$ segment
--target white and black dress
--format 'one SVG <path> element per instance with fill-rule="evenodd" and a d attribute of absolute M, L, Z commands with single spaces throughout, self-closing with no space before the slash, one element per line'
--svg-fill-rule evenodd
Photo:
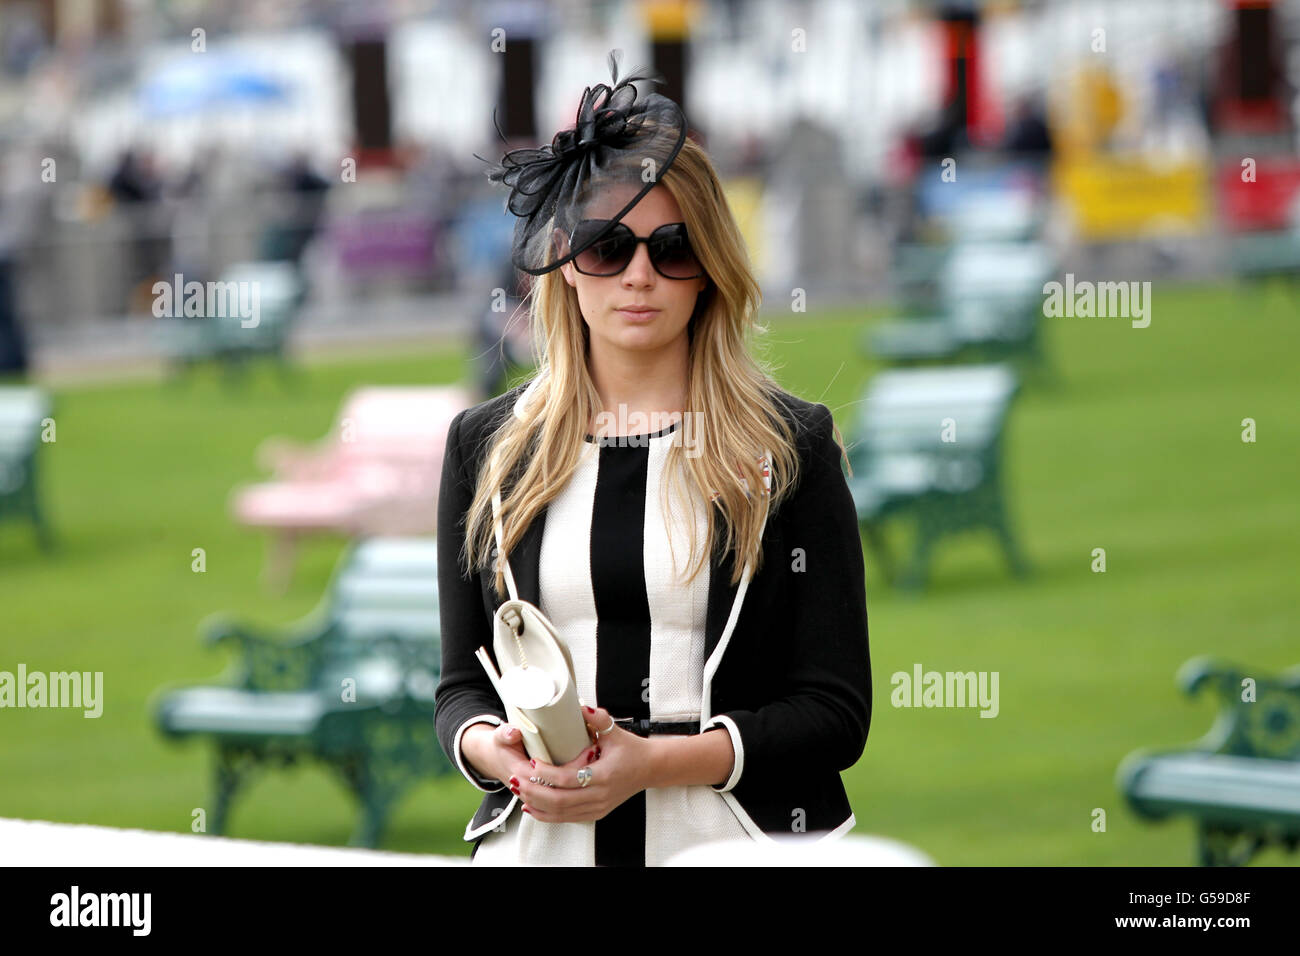
<path fill-rule="evenodd" d="M 662 516 L 661 494 L 667 455 L 680 422 L 652 434 L 587 440 L 580 463 L 568 484 L 548 506 L 541 547 L 539 576 L 540 606 L 571 649 L 580 698 L 605 708 L 616 718 L 648 718 L 655 721 L 696 721 L 700 720 L 709 565 L 690 583 L 684 579 L 693 562 L 689 521 L 694 517 L 696 550 L 707 547 L 705 503 L 696 499 L 693 508 L 674 497 L 668 516 Z M 717 840 L 749 838 L 720 792 L 707 785 L 650 788 L 634 796 L 598 822 L 544 823 L 515 808 L 501 830 L 490 830 L 476 846 L 474 864 L 657 865 L 686 847 Z M 683 477 L 674 491 L 690 486 Z"/>

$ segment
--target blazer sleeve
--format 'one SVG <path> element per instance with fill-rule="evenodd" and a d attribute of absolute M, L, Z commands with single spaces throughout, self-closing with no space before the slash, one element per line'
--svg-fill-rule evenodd
<path fill-rule="evenodd" d="M 460 554 L 465 538 L 465 521 L 472 498 L 474 475 L 466 471 L 460 433 L 464 410 L 451 421 L 443 461 L 437 516 L 437 556 L 441 635 L 441 675 L 435 698 L 435 727 L 442 748 L 470 783 L 480 790 L 501 789 L 504 784 L 475 774 L 464 761 L 459 746 L 465 728 L 476 722 L 503 723 L 508 717 L 474 653 L 479 646 L 492 648 L 491 622 L 487 618 L 477 574 L 464 572 Z"/>
<path fill-rule="evenodd" d="M 864 752 L 871 717 L 872 699 L 863 555 L 856 510 L 840 464 L 841 452 L 833 437 L 831 411 L 819 403 L 811 416 L 810 445 L 796 492 L 782 505 L 784 549 L 803 549 L 805 563 L 802 570 L 793 569 L 791 553 L 773 556 L 785 563 L 784 577 L 792 627 L 776 643 L 782 647 L 778 698 L 753 710 L 732 710 L 716 715 L 712 721 L 732 733 L 736 764 L 727 782 L 713 788 L 724 793 L 746 777 L 769 779 L 804 770 L 849 769 Z"/>

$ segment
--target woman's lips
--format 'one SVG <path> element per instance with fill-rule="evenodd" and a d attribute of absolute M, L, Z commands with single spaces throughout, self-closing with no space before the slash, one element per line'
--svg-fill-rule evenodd
<path fill-rule="evenodd" d="M 629 321 L 647 321 L 659 314 L 659 310 L 655 309 L 640 311 L 635 311 L 623 309 L 619 309 L 617 312 Z"/>

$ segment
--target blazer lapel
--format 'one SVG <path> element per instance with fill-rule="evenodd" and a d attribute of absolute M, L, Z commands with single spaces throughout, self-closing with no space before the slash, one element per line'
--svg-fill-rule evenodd
<path fill-rule="evenodd" d="M 519 598 L 540 607 L 540 589 L 539 578 L 540 552 L 547 510 L 543 508 L 531 523 L 510 558 L 510 562 L 518 592 Z"/>

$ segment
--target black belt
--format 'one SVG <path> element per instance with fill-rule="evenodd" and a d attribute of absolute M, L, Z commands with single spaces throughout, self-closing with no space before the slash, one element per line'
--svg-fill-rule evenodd
<path fill-rule="evenodd" d="M 691 735 L 700 733 L 700 721 L 676 722 L 653 721 L 645 718 L 625 718 L 614 720 L 617 726 L 643 737 L 647 737 L 653 734 L 666 734 Z"/>

